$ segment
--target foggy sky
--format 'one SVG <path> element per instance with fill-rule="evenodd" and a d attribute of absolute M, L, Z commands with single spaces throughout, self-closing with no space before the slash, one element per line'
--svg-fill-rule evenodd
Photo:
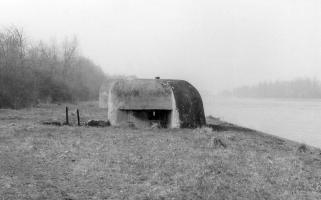
<path fill-rule="evenodd" d="M 287 80 L 298 77 L 309 77 L 321 79 L 321 4 L 319 0 L 207 0 L 88 0 L 0 0 L 0 26 L 16 25 L 23 28 L 28 37 L 37 40 L 51 41 L 56 40 L 62 40 L 67 36 L 77 36 L 83 54 L 102 67 L 107 74 L 116 74 L 135 75 L 142 78 L 152 78 L 156 76 L 163 78 L 174 78 L 188 80 L 204 93 L 209 92 L 216 92 L 242 85 L 252 84 L 265 80 Z"/>

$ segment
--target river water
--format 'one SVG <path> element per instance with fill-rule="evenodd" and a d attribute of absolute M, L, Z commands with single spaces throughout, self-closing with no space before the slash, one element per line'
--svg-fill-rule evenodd
<path fill-rule="evenodd" d="M 204 106 L 206 115 L 211 115 L 219 118 L 225 121 L 264 132 L 307 144 L 321 148 L 321 99 L 258 99 L 236 98 L 230 98 L 214 97 L 204 97 Z"/>

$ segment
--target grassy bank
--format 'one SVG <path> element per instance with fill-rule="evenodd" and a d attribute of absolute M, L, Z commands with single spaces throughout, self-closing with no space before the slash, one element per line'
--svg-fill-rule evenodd
<path fill-rule="evenodd" d="M 46 126 L 39 123 L 44 120 L 64 120 L 64 107 L 57 105 L 44 105 L 37 108 L 20 110 L 0 110 L 0 199 L 134 199 L 321 199 L 321 150 L 261 133 L 245 130 L 221 130 L 213 131 L 209 128 L 204 128 L 192 130 L 187 129 L 165 130 L 145 130 L 107 127 L 103 128 L 68 126 Z M 71 105 L 71 109 L 80 108 L 82 120 L 106 118 L 106 110 L 97 108 L 96 104 L 84 104 L 80 106 Z"/>

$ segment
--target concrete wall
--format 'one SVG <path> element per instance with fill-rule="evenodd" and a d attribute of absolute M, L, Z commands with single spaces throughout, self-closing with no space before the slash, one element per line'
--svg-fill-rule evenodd
<path fill-rule="evenodd" d="M 120 109 L 129 110 L 144 110 L 161 109 L 166 110 L 166 109 L 170 110 L 172 108 L 171 95 L 171 89 L 162 86 L 158 81 L 154 80 L 148 80 L 136 79 L 134 80 L 121 80 L 116 82 L 113 86 L 112 90 L 113 98 L 117 99 Z"/>
<path fill-rule="evenodd" d="M 179 128 L 195 128 L 203 126 L 206 124 L 206 121 L 204 112 L 203 103 L 200 95 L 196 88 L 186 81 L 182 80 L 172 80 L 160 79 L 162 84 L 170 86 L 174 95 L 175 102 L 177 111 L 179 114 Z"/>
<path fill-rule="evenodd" d="M 112 125 L 117 126 L 131 122 L 135 123 L 137 127 L 151 127 L 151 122 L 143 111 L 158 110 L 169 110 L 167 111 L 163 111 L 169 113 L 167 117 L 168 120 L 167 127 L 171 128 L 175 128 L 179 127 L 178 116 L 177 108 L 175 110 L 175 101 L 172 90 L 161 85 L 158 81 L 154 80 L 130 80 L 132 81 L 125 80 L 121 80 L 114 83 L 112 87 L 110 88 L 108 96 L 108 119 Z"/>
<path fill-rule="evenodd" d="M 176 106 L 176 102 L 174 97 L 173 90 L 171 93 L 172 106 L 172 110 L 170 114 L 169 121 L 170 119 L 169 124 L 169 128 L 178 128 L 180 127 L 179 114 Z"/>
<path fill-rule="evenodd" d="M 108 108 L 109 91 L 112 86 L 112 84 L 116 81 L 114 80 L 109 79 L 105 81 L 104 82 L 101 86 L 99 90 L 99 107 L 102 108 Z"/>
<path fill-rule="evenodd" d="M 113 126 L 117 126 L 119 125 L 118 122 L 119 121 L 118 118 L 119 112 L 118 114 L 119 108 L 117 100 L 114 95 L 112 91 L 112 88 L 110 88 L 108 96 L 108 119 Z M 122 119 L 121 117 L 120 120 Z"/>

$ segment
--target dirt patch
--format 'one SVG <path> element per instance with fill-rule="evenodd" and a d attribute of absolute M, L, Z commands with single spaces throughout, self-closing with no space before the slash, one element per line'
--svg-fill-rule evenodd
<path fill-rule="evenodd" d="M 40 122 L 44 125 L 50 125 L 57 126 L 61 126 L 64 124 L 58 121 L 42 121 L 44 122 Z"/>
<path fill-rule="evenodd" d="M 211 139 L 210 144 L 212 148 L 227 148 L 227 146 L 226 142 L 223 138 L 217 137 L 215 137 Z"/>
<path fill-rule="evenodd" d="M 110 122 L 109 121 L 97 120 L 89 120 L 86 124 L 87 126 L 98 127 L 105 127 L 110 126 Z"/>
<path fill-rule="evenodd" d="M 301 153 L 305 153 L 308 152 L 309 149 L 308 148 L 305 144 L 302 144 L 298 147 L 297 152 Z"/>

